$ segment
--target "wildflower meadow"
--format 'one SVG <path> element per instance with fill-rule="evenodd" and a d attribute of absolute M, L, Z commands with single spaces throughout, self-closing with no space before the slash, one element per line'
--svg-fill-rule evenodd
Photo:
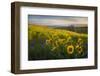
<path fill-rule="evenodd" d="M 61 29 L 51 28 L 47 26 L 42 26 L 36 25 L 32 24 L 34 25 L 29 25 L 28 28 L 28 51 L 29 49 L 28 55 L 28 59 L 31 60 L 43 60 L 58 59 L 66 59 L 87 58 L 88 56 L 88 34 L 84 34 L 80 33 L 82 34 L 76 32 L 70 31 L 66 29 L 65 31 L 65 29 Z"/>

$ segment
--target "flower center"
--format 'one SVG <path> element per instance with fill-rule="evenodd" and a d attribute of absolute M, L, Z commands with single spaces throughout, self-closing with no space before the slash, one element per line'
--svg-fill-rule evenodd
<path fill-rule="evenodd" d="M 69 48 L 69 52 L 72 52 L 72 48 Z"/>

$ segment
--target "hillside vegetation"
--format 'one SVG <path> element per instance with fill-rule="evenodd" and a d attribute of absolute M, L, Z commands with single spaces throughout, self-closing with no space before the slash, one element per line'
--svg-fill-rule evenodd
<path fill-rule="evenodd" d="M 28 59 L 31 60 L 41 60 L 56 59 L 70 59 L 81 58 L 85 58 L 87 57 L 88 43 L 87 45 L 88 40 L 87 42 L 88 37 L 87 34 L 81 34 L 74 32 L 66 30 L 60 29 L 56 29 L 50 28 L 46 26 L 33 25 L 29 25 L 28 28 L 28 51 L 29 49 L 28 56 L 29 56 Z"/>

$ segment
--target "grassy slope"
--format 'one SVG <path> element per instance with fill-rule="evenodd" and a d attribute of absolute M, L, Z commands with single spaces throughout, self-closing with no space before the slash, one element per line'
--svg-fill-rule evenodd
<path fill-rule="evenodd" d="M 59 29 L 55 29 L 49 28 L 45 26 L 33 25 L 29 25 L 28 31 L 29 47 L 29 60 L 35 60 L 54 59 L 69 58 L 83 58 L 87 57 L 87 34 L 80 34 L 75 32 Z M 74 48 L 74 52 L 71 54 L 68 53 L 68 46 L 73 46 Z M 79 52 L 77 52 L 76 46 L 78 46 L 82 48 L 82 53 L 79 54 Z M 82 44 L 79 43 L 83 42 L 82 43 Z"/>

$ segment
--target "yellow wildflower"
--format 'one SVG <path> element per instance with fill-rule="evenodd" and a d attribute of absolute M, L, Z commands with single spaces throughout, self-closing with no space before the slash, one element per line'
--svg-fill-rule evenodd
<path fill-rule="evenodd" d="M 50 50 L 54 51 L 56 48 L 57 47 L 54 47 Z"/>
<path fill-rule="evenodd" d="M 83 41 L 80 37 L 78 40 L 78 44 L 81 44 L 79 45 L 83 44 Z"/>
<path fill-rule="evenodd" d="M 81 54 L 83 51 L 82 47 L 78 45 L 76 47 L 76 52 L 77 50 L 78 54 Z"/>
<path fill-rule="evenodd" d="M 51 41 L 51 39 L 47 40 L 46 39 L 46 44 L 51 44 L 52 39 Z"/>
<path fill-rule="evenodd" d="M 68 47 L 67 45 L 67 53 L 69 54 L 73 54 L 74 50 L 74 46 L 73 45 L 69 45 Z"/>

